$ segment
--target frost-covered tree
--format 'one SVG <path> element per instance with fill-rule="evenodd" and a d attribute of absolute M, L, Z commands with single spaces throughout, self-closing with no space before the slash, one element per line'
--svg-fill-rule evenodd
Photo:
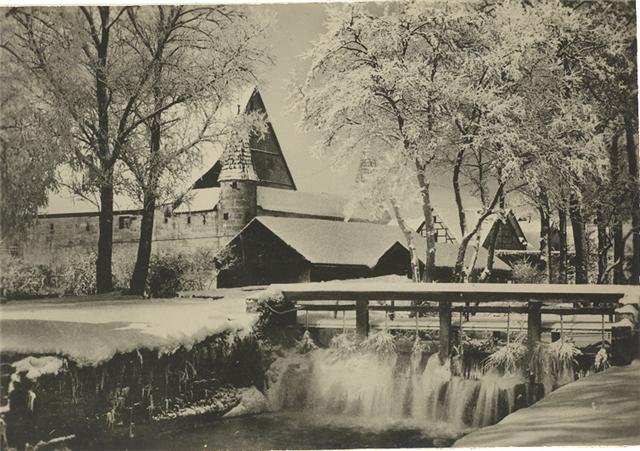
<path fill-rule="evenodd" d="M 5 60 L 0 78 L 0 108 L 2 112 L 0 116 L 0 242 L 8 238 L 20 237 L 36 217 L 38 209 L 47 204 L 47 191 L 56 187 L 55 170 L 62 160 L 61 151 L 57 145 L 57 139 L 66 133 L 66 123 L 58 116 L 52 115 L 49 107 L 40 101 L 38 91 L 19 68 Z M 54 139 L 47 139 L 42 135 L 42 130 L 56 130 Z"/>
<path fill-rule="evenodd" d="M 475 45 L 474 14 L 462 2 L 421 2 L 417 1 L 385 6 L 382 11 L 373 11 L 371 6 L 353 5 L 331 8 L 327 22 L 327 30 L 316 42 L 310 55 L 311 65 L 305 82 L 297 91 L 296 101 L 302 114 L 302 123 L 305 128 L 320 133 L 320 150 L 338 160 L 351 158 L 360 148 L 384 146 L 385 151 L 398 154 L 410 164 L 420 193 L 426 238 L 426 248 L 424 280 L 431 281 L 435 264 L 435 241 L 430 186 L 434 160 L 438 157 L 443 141 L 447 107 L 452 95 L 452 75 L 461 62 L 461 49 Z"/>
<path fill-rule="evenodd" d="M 371 219 L 376 220 L 391 218 L 396 222 L 403 234 L 409 253 L 412 281 L 417 282 L 421 281 L 419 257 L 417 253 L 415 240 L 418 238 L 412 228 L 407 222 L 408 212 L 418 205 L 420 200 L 419 189 L 414 176 L 414 169 L 399 153 L 385 152 L 386 147 L 382 146 L 375 149 L 364 149 L 356 182 L 349 202 L 348 209 L 360 208 L 368 212 Z"/>
<path fill-rule="evenodd" d="M 127 8 L 101 7 L 30 8 L 13 8 L 5 14 L 12 27 L 3 30 L 2 48 L 6 57 L 19 64 L 42 92 L 42 99 L 50 108 L 54 108 L 53 114 L 68 121 L 68 131 L 58 143 L 67 153 L 67 161 L 73 170 L 89 171 L 91 183 L 99 193 L 100 202 L 98 247 L 96 267 L 97 292 L 111 291 L 112 285 L 113 200 L 117 164 L 133 132 L 161 110 L 146 111 L 143 116 L 136 114 L 149 84 L 151 72 L 135 66 L 136 56 L 132 47 L 122 36 L 120 26 Z M 40 131 L 53 142 L 56 132 L 46 128 Z"/>
<path fill-rule="evenodd" d="M 143 210 L 137 258 L 131 281 L 131 291 L 135 294 L 143 294 L 151 255 L 154 213 L 159 204 L 174 200 L 181 194 L 175 188 L 183 185 L 178 181 L 189 176 L 191 168 L 198 163 L 203 145 L 225 141 L 233 129 L 235 139 L 247 139 L 253 122 L 260 121 L 255 115 L 243 121 L 238 117 L 223 117 L 222 112 L 228 112 L 235 95 L 257 81 L 256 69 L 268 62 L 265 46 L 268 21 L 263 18 L 259 20 L 245 8 L 232 8 L 225 6 L 156 6 L 152 7 L 129 7 L 121 23 L 122 37 L 135 50 L 136 60 L 131 67 L 149 75 L 149 81 L 142 100 L 135 108 L 135 115 L 148 118 L 121 157 L 134 177 L 125 186 L 142 202 Z"/>

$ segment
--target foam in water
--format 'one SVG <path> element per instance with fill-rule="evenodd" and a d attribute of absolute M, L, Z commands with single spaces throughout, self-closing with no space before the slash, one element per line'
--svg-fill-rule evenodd
<path fill-rule="evenodd" d="M 303 356 L 290 355 L 275 364 L 268 395 L 273 409 L 296 408 L 312 414 L 328 416 L 345 416 L 362 419 L 372 423 L 382 421 L 388 423 L 409 421 L 425 427 L 444 423 L 461 431 L 473 427 L 479 427 L 495 423 L 515 408 L 515 386 L 524 382 L 517 376 L 503 376 L 495 372 L 490 372 L 475 380 L 452 376 L 450 360 L 441 363 L 436 353 L 430 356 L 423 369 L 424 347 L 415 342 L 409 361 L 403 366 L 395 352 L 389 352 L 387 345 L 388 337 L 373 337 L 369 345 L 358 347 L 347 336 L 338 336 L 334 341 L 332 348 L 315 350 Z M 371 342 L 384 348 L 383 352 L 377 352 Z"/>

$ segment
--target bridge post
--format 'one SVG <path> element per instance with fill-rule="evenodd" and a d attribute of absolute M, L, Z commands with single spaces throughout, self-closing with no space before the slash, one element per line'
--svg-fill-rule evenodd
<path fill-rule="evenodd" d="M 439 357 L 441 364 L 450 357 L 451 351 L 452 324 L 451 303 L 447 301 L 439 301 L 438 311 L 439 309 Z"/>
<path fill-rule="evenodd" d="M 528 348 L 530 353 L 532 352 L 537 344 L 540 340 L 542 331 L 541 306 L 541 302 L 530 301 L 528 302 L 527 323 L 527 332 Z"/>
<path fill-rule="evenodd" d="M 367 337 L 369 332 L 369 312 L 368 308 L 369 300 L 356 300 L 356 333 L 358 338 L 363 339 Z"/>

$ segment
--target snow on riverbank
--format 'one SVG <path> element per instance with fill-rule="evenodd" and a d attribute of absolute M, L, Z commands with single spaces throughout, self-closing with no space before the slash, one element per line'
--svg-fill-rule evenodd
<path fill-rule="evenodd" d="M 496 425 L 481 429 L 466 436 L 456 442 L 455 447 L 477 447 L 578 446 L 582 445 L 595 446 L 619 446 L 640 444 L 640 359 L 627 366 L 611 368 L 603 372 L 584 378 L 560 388 L 529 408 L 520 410 L 508 416 Z"/>
<path fill-rule="evenodd" d="M 0 351 L 27 354 L 55 354 L 64 355 L 82 365 L 94 365 L 109 359 L 116 353 L 129 352 L 139 348 L 155 349 L 169 352 L 181 346 L 189 347 L 209 336 L 226 331 L 247 332 L 255 319 L 255 314 L 245 312 L 245 298 L 251 293 L 238 289 L 222 289 L 215 292 L 223 298 L 214 300 L 191 299 L 127 300 L 98 300 L 68 301 L 63 299 L 13 302 L 0 306 Z"/>

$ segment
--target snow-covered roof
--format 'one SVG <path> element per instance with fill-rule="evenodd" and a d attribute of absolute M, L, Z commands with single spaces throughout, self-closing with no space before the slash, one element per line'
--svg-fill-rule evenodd
<path fill-rule="evenodd" d="M 359 222 L 346 222 L 316 219 L 282 217 L 260 216 L 253 219 L 266 227 L 311 263 L 316 264 L 345 265 L 354 265 L 374 267 L 380 258 L 398 239 L 403 239 L 399 228 L 383 225 Z"/>
<path fill-rule="evenodd" d="M 462 235 L 459 223 L 459 216 L 457 207 L 453 206 L 433 206 L 434 219 L 441 222 L 447 229 L 452 238 L 458 243 L 462 240 Z M 490 214 L 483 222 L 480 228 L 480 237 L 481 243 L 484 243 L 496 221 L 503 220 L 496 214 Z M 467 230 L 474 226 L 480 216 L 480 210 L 476 209 L 465 209 L 465 215 Z M 423 217 L 410 218 L 405 220 L 410 228 L 416 231 L 420 230 L 425 221 Z M 390 223 L 397 224 L 394 218 Z M 520 239 L 525 240 L 526 236 L 521 236 Z"/>
<path fill-rule="evenodd" d="M 455 267 L 459 246 L 457 243 L 438 242 L 436 245 L 436 259 L 435 261 L 436 267 L 444 267 L 451 268 Z M 413 241 L 420 261 L 424 262 L 426 258 L 426 243 L 424 238 L 416 234 Z M 488 255 L 487 249 L 480 246 L 474 268 L 484 268 Z M 506 263 L 496 256 L 494 259 L 494 269 L 507 271 L 511 269 Z M 465 265 L 470 266 L 474 254 L 472 246 L 468 246 L 465 256 Z M 405 240 L 398 240 L 402 246 L 406 247 Z"/>
<path fill-rule="evenodd" d="M 263 210 L 271 212 L 277 212 L 294 213 L 304 215 L 334 218 L 343 218 L 347 217 L 347 213 L 346 209 L 348 202 L 346 198 L 332 194 L 326 193 L 306 192 L 258 186 L 257 191 L 257 203 Z M 350 219 L 355 219 L 368 220 L 368 214 L 361 210 L 357 210 L 350 214 Z"/>
<path fill-rule="evenodd" d="M 213 188 L 193 189 L 184 198 L 182 202 L 174 209 L 174 213 L 193 213 L 213 210 L 219 200 L 220 192 L 220 188 Z"/>
<path fill-rule="evenodd" d="M 397 226 L 358 222 L 347 222 L 318 219 L 260 216 L 253 220 L 262 224 L 312 264 L 357 265 L 373 268 L 387 251 L 397 243 L 406 248 L 405 237 Z M 436 243 L 436 267 L 455 267 L 458 245 L 451 243 Z M 424 262 L 426 254 L 426 244 L 423 238 L 415 233 L 414 242 L 420 260 Z M 487 255 L 486 250 L 481 249 L 475 267 L 483 267 Z M 509 266 L 496 257 L 494 268 L 498 270 L 510 270 Z M 470 248 L 466 257 L 466 263 L 470 263 L 472 256 Z"/>
<path fill-rule="evenodd" d="M 100 210 L 98 206 L 100 205 L 99 198 L 95 195 L 95 199 L 89 200 L 65 190 L 51 193 L 48 198 L 48 205 L 38 210 L 38 216 L 58 215 L 98 214 Z M 128 196 L 120 195 L 114 195 L 114 212 L 125 211 L 140 210 L 141 208 L 139 204 Z"/>

